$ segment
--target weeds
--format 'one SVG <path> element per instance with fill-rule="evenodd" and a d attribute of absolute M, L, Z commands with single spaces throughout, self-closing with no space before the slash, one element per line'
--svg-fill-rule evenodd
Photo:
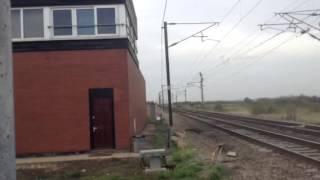
<path fill-rule="evenodd" d="M 155 147 L 153 148 L 164 148 L 166 146 L 168 138 L 168 126 L 162 121 L 158 121 L 154 122 L 154 123 L 156 127 L 154 142 L 153 146 Z"/>
<path fill-rule="evenodd" d="M 191 179 L 189 180 L 199 179 L 199 174 L 203 169 L 203 165 L 199 162 L 195 160 L 195 158 L 194 151 L 190 149 L 183 149 L 173 148 L 171 157 L 169 161 L 171 161 L 176 164 L 176 168 L 172 171 L 170 171 L 164 172 L 159 175 L 159 179 L 162 180 L 166 179 L 171 180 L 179 180 L 181 179 L 186 180 Z"/>
<path fill-rule="evenodd" d="M 217 165 L 210 169 L 209 175 L 208 179 L 211 180 L 227 180 L 229 179 L 230 173 L 225 167 Z"/>
<path fill-rule="evenodd" d="M 194 158 L 194 151 L 193 151 L 190 149 L 185 149 L 183 150 L 177 150 L 172 153 L 172 160 L 176 163 L 178 164 L 179 163 L 185 162 L 193 158 Z"/>
<path fill-rule="evenodd" d="M 79 179 L 81 176 L 81 172 L 77 171 L 70 171 L 68 172 L 67 172 L 64 174 L 62 176 L 63 179 Z"/>

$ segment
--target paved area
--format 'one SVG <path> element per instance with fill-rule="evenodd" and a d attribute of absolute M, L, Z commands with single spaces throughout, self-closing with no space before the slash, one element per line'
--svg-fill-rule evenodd
<path fill-rule="evenodd" d="M 46 157 L 42 157 L 22 158 L 18 158 L 16 161 L 17 166 L 22 165 L 30 164 L 47 163 L 66 162 L 75 161 L 79 161 L 96 160 L 115 159 L 137 158 L 139 157 L 139 154 L 135 153 L 113 153 L 107 156 L 91 156 L 91 154 L 71 155 L 64 156 Z"/>

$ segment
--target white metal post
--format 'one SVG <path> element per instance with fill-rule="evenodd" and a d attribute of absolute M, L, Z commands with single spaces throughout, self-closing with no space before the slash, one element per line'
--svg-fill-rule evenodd
<path fill-rule="evenodd" d="M 16 180 L 15 144 L 14 117 L 13 85 L 13 78 L 12 57 L 11 34 L 10 2 L 9 0 L 0 0 L 0 180 Z"/>

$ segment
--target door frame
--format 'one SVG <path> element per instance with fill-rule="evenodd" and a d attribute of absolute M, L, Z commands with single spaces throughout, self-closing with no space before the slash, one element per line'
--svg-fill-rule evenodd
<path fill-rule="evenodd" d="M 112 149 L 115 149 L 116 147 L 116 133 L 115 118 L 115 114 L 114 110 L 115 110 L 114 96 L 114 92 L 113 88 L 91 88 L 93 89 L 89 89 L 89 121 L 90 139 L 90 149 L 93 150 L 98 149 L 94 147 L 94 137 L 93 130 L 92 126 L 93 126 L 92 120 L 93 114 L 93 107 L 94 109 L 93 101 L 94 97 L 104 97 L 111 98 L 112 102 L 112 120 L 113 132 L 113 136 Z"/>

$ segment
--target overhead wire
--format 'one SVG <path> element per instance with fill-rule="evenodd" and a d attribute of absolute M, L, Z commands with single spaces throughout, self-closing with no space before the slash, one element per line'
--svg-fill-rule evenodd
<path fill-rule="evenodd" d="M 230 59 L 232 58 L 227 58 L 227 59 L 211 68 L 209 69 L 211 70 L 215 70 L 217 66 L 218 67 L 221 67 L 221 65 L 225 65 L 229 64 L 225 62 L 230 62 Z M 292 2 L 283 8 L 283 10 L 287 9 L 293 5 L 294 5 L 300 1 L 301 0 L 297 0 L 293 2 Z M 247 46 L 250 43 L 246 43 L 246 45 L 242 45 L 241 48 L 236 51 L 237 52 L 233 54 L 229 57 L 234 57 L 236 53 L 238 53 L 242 51 L 242 48 Z M 309 1 L 311 0 L 306 0 L 300 3 L 292 9 L 297 9 L 295 8 L 299 7 L 304 4 L 308 1 Z M 271 20 L 275 18 L 274 16 L 270 18 L 266 21 L 266 23 Z M 262 44 L 255 47 L 257 48 L 261 46 L 266 43 L 265 41 L 263 44 L 259 43 L 260 44 Z M 283 33 L 278 33 L 280 34 L 276 34 L 275 36 L 278 36 Z M 246 50 L 253 50 L 253 48 L 249 48 Z M 271 39 L 270 40 L 274 38 L 275 37 L 271 37 Z M 253 38 L 254 41 L 257 38 Z M 236 44 L 239 45 L 240 45 L 240 43 Z M 250 34 L 248 38 L 251 36 Z M 206 72 L 208 70 L 207 68 Z M 279 17 L 278 19 L 280 19 Z"/>
<path fill-rule="evenodd" d="M 241 0 L 237 0 L 233 5 L 223 17 L 220 22 L 220 24 L 223 24 L 227 17 L 229 17 L 230 14 L 234 11 L 236 7 L 240 4 Z M 191 74 L 193 74 L 194 68 L 195 67 L 197 67 L 201 61 L 202 61 L 206 58 L 202 58 L 202 56 L 198 56 L 197 59 L 196 57 L 192 63 L 191 68 L 192 68 L 191 70 Z M 220 27 L 216 28 L 219 29 L 219 28 Z M 216 43 L 215 47 L 217 45 Z M 204 49 L 203 47 L 202 50 Z M 189 71 L 188 73 L 190 73 Z"/>
<path fill-rule="evenodd" d="M 280 35 L 284 33 L 285 32 L 280 32 L 272 36 L 261 42 L 257 45 L 249 49 L 241 54 L 237 55 L 239 56 L 243 55 L 247 55 L 248 53 L 253 51 L 258 48 L 264 45 L 270 41 L 274 39 Z M 210 75 L 213 75 L 217 73 L 217 71 L 212 71 L 206 74 L 209 76 Z"/>
<path fill-rule="evenodd" d="M 235 3 L 228 11 L 223 17 L 220 22 L 221 25 L 225 20 L 234 10 L 241 1 L 242 0 L 237 0 Z M 199 64 L 196 62 L 199 62 L 197 61 L 201 59 L 199 57 L 201 56 L 196 56 L 196 58 L 194 58 L 194 59 L 191 64 L 192 64 L 191 67 L 193 70 L 193 67 L 198 66 L 195 64 Z M 202 53 L 205 48 L 205 46 L 203 46 L 199 54 L 203 54 Z M 186 72 L 186 73 L 190 74 L 190 71 Z M 186 82 L 181 82 L 182 84 Z M 216 29 L 215 29 L 216 31 L 219 27 Z M 191 72 L 193 71 L 192 69 Z M 185 77 L 184 75 L 183 77 Z"/>
<path fill-rule="evenodd" d="M 261 42 L 257 45 L 254 46 L 254 48 L 250 48 L 245 51 L 244 52 L 241 48 L 245 46 L 243 46 L 232 54 L 234 56 L 238 53 L 242 52 L 241 54 L 245 53 L 243 52 L 247 53 L 254 50 L 259 47 L 265 44 L 272 39 L 273 39 L 283 33 L 279 33 L 265 40 L 267 42 Z M 263 0 L 259 1 L 258 1 L 252 9 L 249 10 L 247 14 L 240 19 L 240 23 L 239 22 L 227 33 L 225 35 L 222 39 L 223 40 L 227 38 L 234 30 L 245 18 L 252 13 L 252 12 Z M 210 55 L 206 54 L 205 55 L 200 59 L 199 57 L 193 62 L 193 64 L 196 62 L 198 65 L 200 63 Z M 236 6 L 240 1 L 240 0 L 236 2 L 236 3 L 226 15 L 224 18 L 224 19 L 234 10 Z M 295 1 L 290 3 L 289 6 L 291 6 L 295 4 L 301 0 L 297 0 Z M 221 44 L 222 43 L 220 43 L 216 45 L 208 52 L 215 50 L 215 48 Z M 305 0 L 296 7 L 298 7 L 310 0 Z M 274 16 L 265 21 L 267 22 L 275 18 Z M 241 41 L 236 44 L 237 46 L 243 42 Z M 245 44 L 249 44 L 253 41 L 247 41 L 247 43 Z M 196 67 L 198 67 L 193 65 L 192 68 Z M 245 41 L 248 38 L 244 38 Z M 253 40 L 256 40 L 256 38 L 253 38 Z M 227 63 L 222 63 L 222 65 L 223 65 Z M 273 52 L 272 50 L 270 53 Z M 223 23 L 223 22 L 224 21 L 220 22 Z M 250 34 L 249 38 L 251 36 Z M 219 63 L 218 66 L 220 66 Z M 284 8 L 285 9 L 288 7 Z M 199 62 L 199 58 L 200 60 Z M 228 59 L 227 61 L 229 61 Z"/>
<path fill-rule="evenodd" d="M 243 67 L 237 71 L 222 79 L 224 79 L 225 80 L 231 78 L 245 70 L 252 66 L 261 61 L 266 57 L 272 53 L 276 50 L 278 49 L 289 42 L 302 36 L 303 35 L 295 36 L 297 35 L 292 35 L 294 36 L 291 36 L 284 41 L 283 41 L 278 45 L 269 50 L 268 52 L 261 56 L 257 59 L 256 59 L 252 62 Z M 208 81 L 206 82 L 210 82 L 212 81 Z M 294 39 L 292 38 L 295 37 Z"/>
<path fill-rule="evenodd" d="M 230 14 L 234 11 L 236 7 L 240 4 L 241 0 L 239 0 L 230 8 L 232 9 L 228 9 L 230 10 L 225 14 L 221 20 L 220 24 L 223 24 L 227 17 L 229 17 Z M 205 59 L 203 58 L 201 58 L 200 62 L 201 64 L 201 60 Z M 218 44 L 214 45 L 217 46 L 217 45 Z"/>
<path fill-rule="evenodd" d="M 160 54 L 161 58 L 161 87 L 164 83 L 164 76 L 163 78 L 164 74 L 164 56 L 163 58 L 164 53 L 162 52 L 164 52 L 163 43 L 163 31 L 162 26 L 164 23 L 165 18 L 167 10 L 168 0 L 165 0 L 165 3 L 162 17 L 161 26 L 160 31 L 161 29 L 161 53 L 160 51 L 161 55 Z"/>
<path fill-rule="evenodd" d="M 203 59 L 205 59 L 211 55 L 218 46 L 219 48 L 219 45 L 223 44 L 224 40 L 228 38 L 228 37 L 242 22 L 257 8 L 263 1 L 264 0 L 259 0 L 258 2 L 257 0 L 257 4 L 256 2 L 253 7 L 248 11 L 247 12 L 244 16 L 242 16 L 232 28 L 224 35 L 220 41 L 220 43 L 219 43 L 211 49 L 210 49 L 208 53 L 206 53 L 203 57 Z"/>
<path fill-rule="evenodd" d="M 245 52 L 240 55 L 247 53 L 246 54 L 265 44 L 276 37 L 282 34 L 284 32 L 282 31 L 273 36 L 260 43 L 256 46 L 248 49 L 249 50 Z M 259 59 L 257 62 L 255 62 L 251 63 L 241 70 L 238 72 L 240 72 L 250 66 L 260 61 Z M 277 49 L 284 44 L 286 44 L 289 40 L 285 41 L 284 40 L 284 43 L 282 43 L 278 46 L 274 48 Z M 305 34 L 309 34 L 312 38 L 319 40 L 320 40 L 318 37 L 311 36 L 314 34 L 307 33 Z M 312 16 L 310 15 L 306 17 L 302 20 L 304 20 L 308 18 Z M 272 48 L 271 52 L 267 53 L 267 55 L 275 50 L 273 49 Z M 302 3 L 305 3 L 310 0 L 307 0 Z M 302 29 L 304 28 L 302 28 L 298 26 L 298 28 Z M 302 4 L 298 4 L 300 5 L 296 7 L 298 7 Z M 262 59 L 265 57 L 263 56 L 261 59 Z M 301 36 L 300 34 L 299 38 Z M 238 74 L 237 72 L 236 74 Z"/>

